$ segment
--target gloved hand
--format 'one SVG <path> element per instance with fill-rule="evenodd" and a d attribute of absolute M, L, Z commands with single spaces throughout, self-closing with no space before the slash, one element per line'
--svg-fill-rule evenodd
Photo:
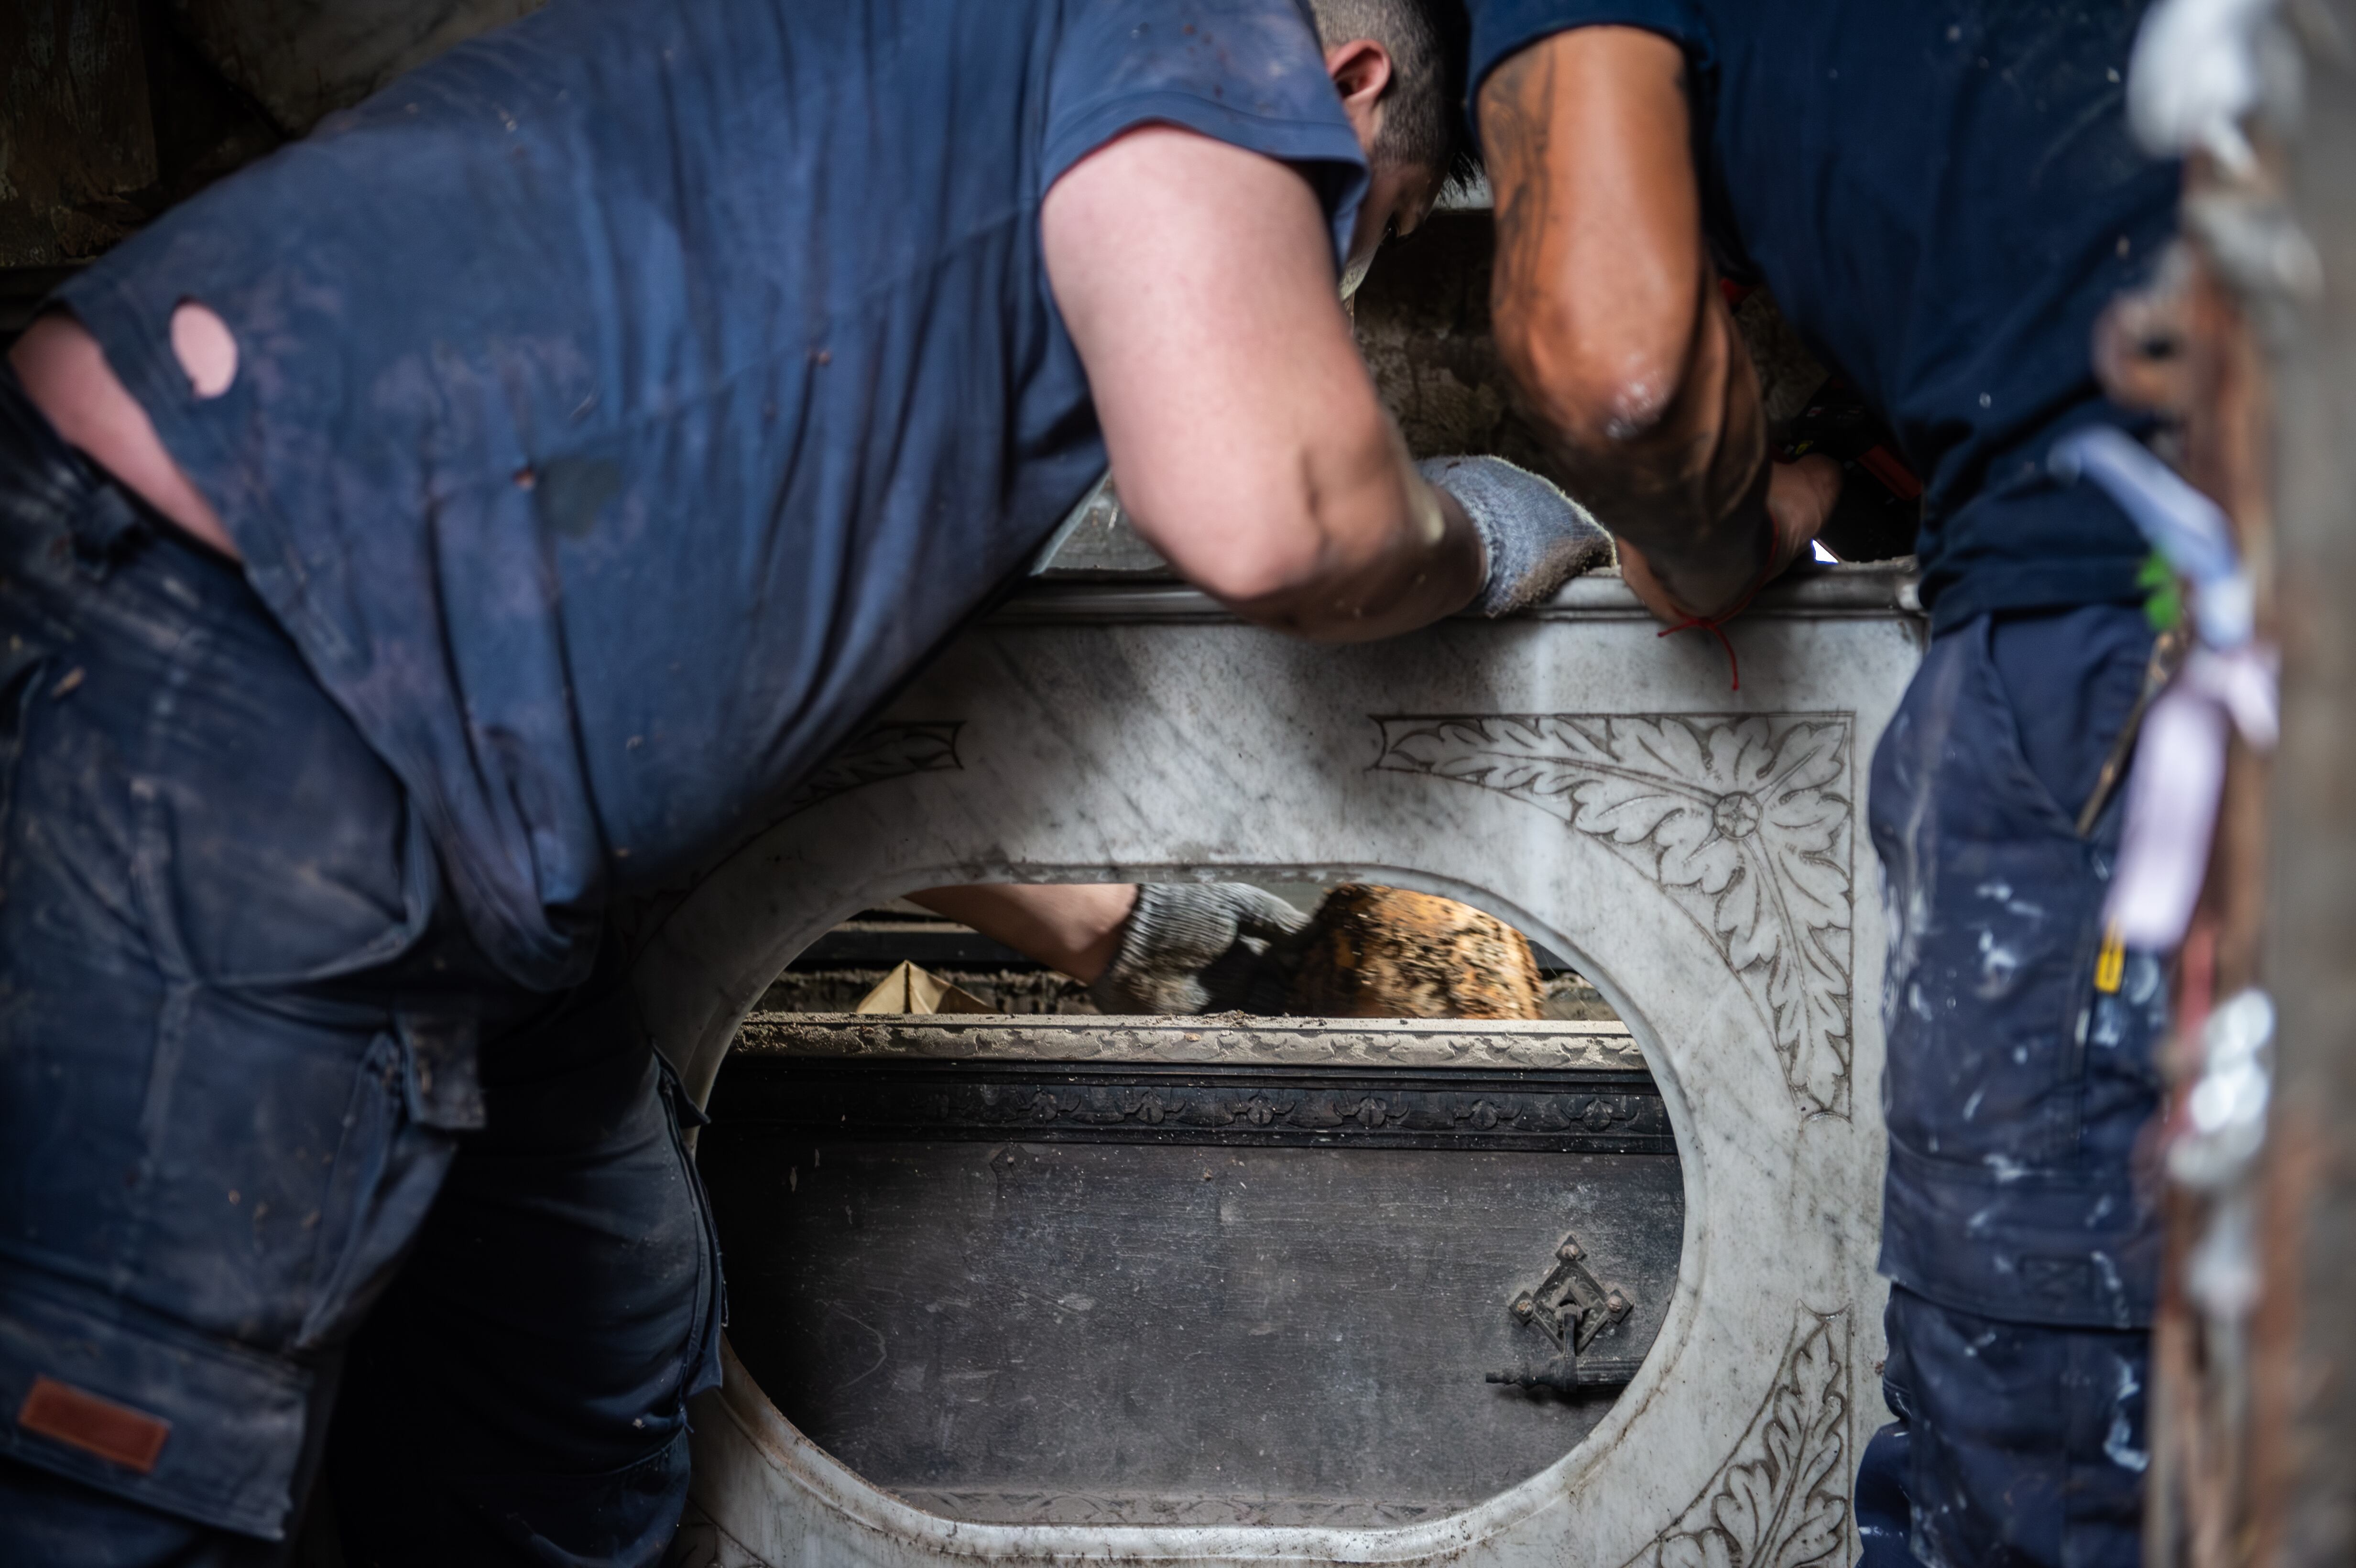
<path fill-rule="evenodd" d="M 1501 616 L 1547 598 L 1569 578 L 1611 560 L 1612 538 L 1589 513 L 1547 480 L 1494 455 L 1430 458 L 1418 464 L 1418 472 L 1431 485 L 1449 493 L 1462 505 L 1487 548 L 1488 573 L 1484 587 L 1471 607 L 1485 616 Z"/>
<path fill-rule="evenodd" d="M 1284 939 L 1301 932 L 1309 919 L 1284 901 L 1247 884 L 1142 884 L 1113 960 L 1089 987 L 1090 998 L 1108 1014 L 1193 1014 L 1236 1009 L 1269 1013 L 1280 1010 L 1291 975 L 1282 963 Z"/>

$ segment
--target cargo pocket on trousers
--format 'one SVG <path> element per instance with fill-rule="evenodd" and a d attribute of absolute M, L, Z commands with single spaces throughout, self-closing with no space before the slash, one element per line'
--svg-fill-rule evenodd
<path fill-rule="evenodd" d="M 412 1114 L 416 1096 L 409 1052 L 396 1035 L 386 1031 L 373 1040 L 355 1078 L 322 1207 L 311 1294 L 295 1339 L 298 1349 L 331 1344 L 352 1330 L 384 1288 L 416 1235 L 442 1185 L 456 1147 L 449 1135 L 424 1125 Z"/>
<path fill-rule="evenodd" d="M 313 1375 L 305 1368 L 245 1349 L 73 1281 L 37 1279 L 27 1275 L 0 1281 L 0 1455 L 166 1513 L 264 1539 L 283 1539 L 293 1503 L 294 1478 L 303 1445 Z"/>

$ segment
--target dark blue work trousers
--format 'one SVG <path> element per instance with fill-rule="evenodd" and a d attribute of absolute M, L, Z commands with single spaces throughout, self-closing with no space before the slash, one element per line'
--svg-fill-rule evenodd
<path fill-rule="evenodd" d="M 559 998 L 526 993 L 491 970 L 454 917 L 431 846 L 402 787 L 325 694 L 236 568 L 176 533 L 63 446 L 0 365 L 0 1563 L 253 1565 L 282 1561 L 324 1467 L 348 1561 L 366 1563 L 649 1563 L 659 1561 L 685 1499 L 687 1394 L 716 1381 L 720 1279 L 708 1217 L 680 1131 L 690 1110 L 610 980 Z"/>
<path fill-rule="evenodd" d="M 2104 955 L 2100 912 L 2122 821 L 2115 795 L 2083 835 L 2076 823 L 2133 709 L 2147 667 L 2153 635 L 2136 606 L 2099 606 L 2044 613 L 1982 616 L 1935 638 L 1876 755 L 1869 810 L 1888 902 L 1886 1119 L 1890 1136 L 1881 1267 L 1892 1279 L 1885 1388 L 1897 1421 L 1869 1444 L 1858 1478 L 1857 1510 L 1868 1565 L 1889 1568 L 1914 1560 L 1945 1568 L 2122 1568 L 2137 1562 L 2148 1327 L 2158 1279 L 2159 1219 L 2135 1157 L 2158 1103 L 2156 1048 L 2165 1024 L 2164 977 L 2149 955 Z"/>

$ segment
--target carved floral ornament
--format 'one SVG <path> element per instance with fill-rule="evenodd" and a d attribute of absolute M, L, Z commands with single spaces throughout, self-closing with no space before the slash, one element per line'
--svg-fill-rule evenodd
<path fill-rule="evenodd" d="M 1505 794 L 1555 816 L 1636 867 L 1703 931 L 1766 1021 L 1788 1086 L 1802 1115 L 1849 1115 L 1852 987 L 1853 805 L 1847 789 L 1854 716 L 1839 713 L 1719 716 L 1490 715 L 1376 719 L 1383 735 L 1376 770 L 1419 773 Z"/>
<path fill-rule="evenodd" d="M 789 816 L 859 786 L 920 773 L 963 770 L 956 746 L 963 720 L 880 723 L 856 735 L 790 794 L 779 815 Z"/>
<path fill-rule="evenodd" d="M 1383 741 L 1376 770 L 1425 774 L 1505 794 L 1555 816 L 1637 867 L 1703 931 L 1766 1021 L 1788 1087 L 1802 1115 L 1850 1114 L 1853 803 L 1848 788 L 1854 719 L 1849 713 L 1692 716 L 1505 715 L 1376 718 Z M 884 723 L 858 736 L 794 794 L 787 815 L 852 788 L 916 773 L 959 770 L 958 721 Z"/>
<path fill-rule="evenodd" d="M 1776 1379 L 1733 1453 L 1685 1510 L 1622 1568 L 1815 1568 L 1844 1561 L 1848 1510 L 1850 1324 L 1847 1311 L 1819 1316 L 1802 1307 Z"/>

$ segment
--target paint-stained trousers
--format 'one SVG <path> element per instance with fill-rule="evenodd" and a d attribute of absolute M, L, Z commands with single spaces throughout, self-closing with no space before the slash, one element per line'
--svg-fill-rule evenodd
<path fill-rule="evenodd" d="M 325 694 L 236 568 L 180 537 L 63 447 L 0 364 L 0 1564 L 244 1565 L 281 1562 L 319 1471 L 327 1469 L 351 1563 L 648 1564 L 659 1560 L 685 1499 L 687 1395 L 716 1381 L 720 1277 L 708 1216 L 681 1136 L 693 1115 L 610 980 L 562 998 L 525 994 L 493 972 L 454 920 L 433 849 L 400 785 Z"/>
<path fill-rule="evenodd" d="M 1885 1391 L 1897 1421 L 1864 1454 L 1855 1498 L 1867 1564 L 1889 1568 L 1914 1560 L 1939 1568 L 2125 1565 L 2137 1562 L 2147 1346 L 2160 1234 L 2151 1192 L 2134 1165 L 2158 1100 L 2156 1047 L 2166 1021 L 2163 976 L 2148 955 L 2104 955 L 2100 909 L 2122 823 L 2117 794 L 2083 836 L 2076 823 L 2142 686 L 2153 635 L 2136 606 L 1977 617 L 1937 636 L 1876 755 L 1869 809 L 1888 901 L 1886 1115 L 1890 1137 L 1881 1270 L 1892 1279 Z"/>

